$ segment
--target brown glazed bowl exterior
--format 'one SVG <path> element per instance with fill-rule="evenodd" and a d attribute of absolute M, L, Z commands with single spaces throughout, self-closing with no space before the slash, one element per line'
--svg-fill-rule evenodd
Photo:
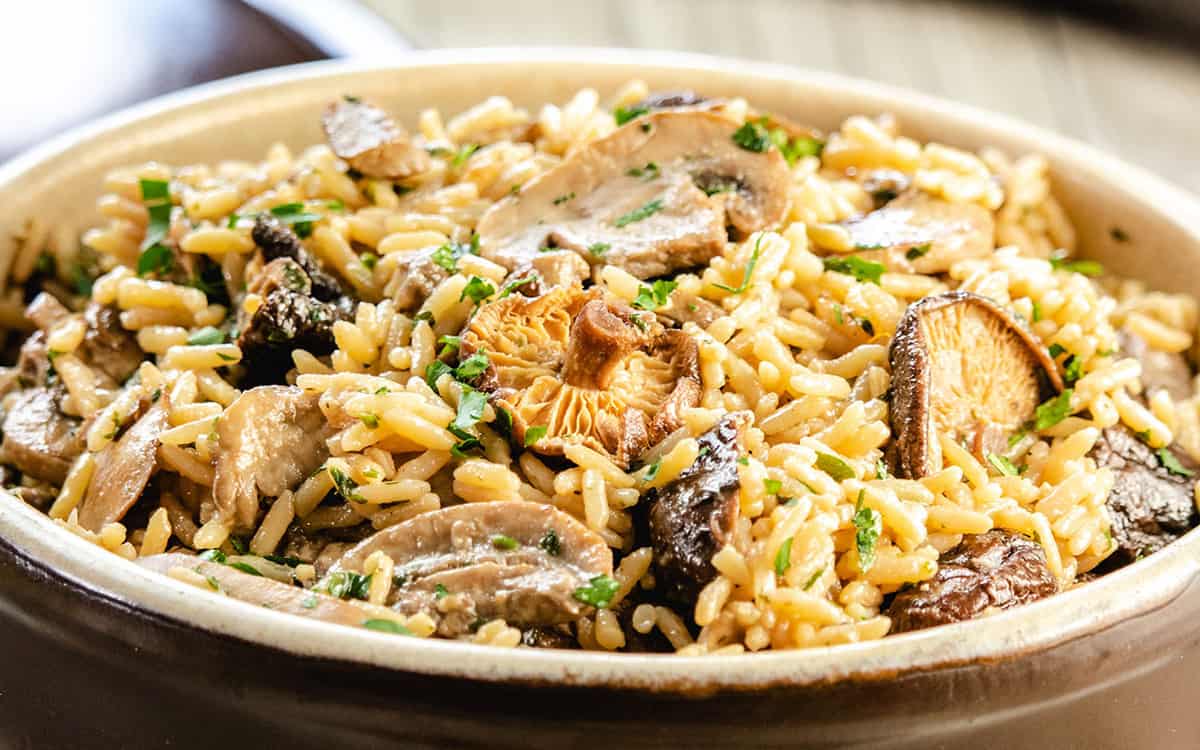
<path fill-rule="evenodd" d="M 294 618 L 197 590 L 146 571 L 75 537 L 12 497 L 0 497 L 0 747 L 26 748 L 256 747 L 263 748 L 472 747 L 568 748 L 717 747 L 858 748 L 1200 748 L 1200 626 L 1200 532 L 1114 574 L 1038 603 L 978 621 L 835 648 L 719 658 L 498 649 L 406 638 Z M 382 63 L 321 63 L 268 72 L 181 92 L 60 138 L 0 169 L 0 274 L 6 273 L 14 252 L 11 235 L 31 214 L 81 229 L 91 220 L 103 173 L 114 166 L 151 160 L 180 164 L 229 158 L 258 159 L 276 139 L 298 148 L 321 139 L 317 115 L 326 102 L 346 92 L 377 100 L 410 124 L 422 106 L 457 111 L 495 93 L 531 108 L 589 86 L 606 93 L 637 76 L 656 89 L 690 87 L 715 96 L 742 95 L 764 109 L 830 130 L 849 114 L 894 112 L 908 134 L 969 148 L 994 145 L 1013 153 L 1043 152 L 1051 160 L 1058 194 L 1075 222 L 1086 254 L 1158 288 L 1200 294 L 1200 203 L 1163 182 L 1098 151 L 999 116 L 893 89 L 789 68 L 689 55 L 611 50 L 478 50 L 426 53 Z"/>

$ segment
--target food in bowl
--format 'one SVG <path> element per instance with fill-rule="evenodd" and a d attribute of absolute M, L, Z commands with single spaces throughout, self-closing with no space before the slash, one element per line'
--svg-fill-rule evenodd
<path fill-rule="evenodd" d="M 512 646 L 721 653 L 832 645 L 962 621 L 1041 599 L 1158 550 L 1197 524 L 1194 489 L 1200 430 L 1189 356 L 1198 319 L 1194 299 L 1150 292 L 1077 257 L 1072 226 L 1053 196 L 1045 160 L 913 142 L 890 117 L 854 117 L 828 136 L 735 99 L 652 92 L 634 81 L 602 108 L 593 90 L 532 116 L 499 96 L 448 120 L 427 110 L 411 135 L 386 111 L 349 93 L 318 114 L 328 141 L 296 156 L 280 144 L 260 163 L 134 167 L 111 174 L 99 206 L 109 225 L 86 232 L 80 247 L 32 218 L 13 266 L 7 317 L 29 323 L 7 376 L 1 454 L 12 493 L 84 538 L 199 590 L 305 616 L 388 633 Z"/>

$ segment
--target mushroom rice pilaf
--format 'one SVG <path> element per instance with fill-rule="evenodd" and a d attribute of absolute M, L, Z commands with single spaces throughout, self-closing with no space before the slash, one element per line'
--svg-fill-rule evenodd
<path fill-rule="evenodd" d="M 651 90 L 633 81 L 604 103 L 592 89 L 532 114 L 500 96 L 449 118 L 427 109 L 411 134 L 386 111 L 349 93 L 319 114 L 327 141 L 296 154 L 276 144 L 261 163 L 145 164 L 111 173 L 98 207 L 107 223 L 76 240 L 69 228 L 28 222 L 3 303 L 14 365 L 3 372 L 2 479 L 14 495 L 90 542 L 212 595 L 389 634 L 466 639 L 493 645 L 720 654 L 854 642 L 978 617 L 1049 596 L 1152 553 L 1196 526 L 1195 460 L 1200 458 L 1200 408 L 1190 363 L 1198 320 L 1194 299 L 1148 291 L 1076 256 L 1075 232 L 1053 195 L 1045 159 L 912 141 L 891 117 L 853 117 L 827 135 L 737 99 Z"/>

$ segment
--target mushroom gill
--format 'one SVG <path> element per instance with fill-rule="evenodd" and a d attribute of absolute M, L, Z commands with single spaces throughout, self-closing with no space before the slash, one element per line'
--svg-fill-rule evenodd
<path fill-rule="evenodd" d="M 1003 453 L 1007 448 L 1007 439 L 1032 418 L 1038 405 L 1051 393 L 1061 391 L 1063 385 L 1049 354 L 1024 326 L 991 300 L 972 293 L 957 291 L 924 298 L 908 307 L 898 326 L 890 351 L 894 388 L 891 416 L 900 474 L 919 479 L 943 467 L 939 435 L 948 435 L 983 459 L 987 453 Z"/>
<path fill-rule="evenodd" d="M 697 346 L 684 332 L 665 330 L 650 313 L 641 313 L 597 289 L 557 287 L 539 297 L 511 296 L 482 307 L 462 336 L 462 357 L 486 349 L 490 363 L 478 386 L 490 394 L 494 405 L 512 414 L 514 437 L 542 454 L 560 455 L 567 443 L 576 442 L 603 453 L 626 467 L 648 447 L 681 425 L 680 410 L 698 403 L 700 392 Z M 534 427 L 546 429 L 540 436 L 527 432 Z"/>

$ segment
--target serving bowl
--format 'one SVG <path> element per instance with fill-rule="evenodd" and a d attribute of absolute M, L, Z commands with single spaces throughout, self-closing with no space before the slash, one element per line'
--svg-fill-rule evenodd
<path fill-rule="evenodd" d="M 1192 675 L 1200 666 L 1200 532 L 1194 531 L 1160 553 L 1055 597 L 980 620 L 860 644 L 732 657 L 690 657 L 488 648 L 456 642 L 411 639 L 296 618 L 197 590 L 122 560 L 70 534 L 13 497 L 0 497 L 0 745 L 19 747 L 210 747 L 223 742 L 288 748 L 405 746 L 498 747 L 827 747 L 1192 748 L 1200 745 L 1200 721 Z M 1076 225 L 1085 254 L 1157 288 L 1200 295 L 1200 278 L 1186 271 L 1200 261 L 1200 202 L 1105 153 L 1003 117 L 896 89 L 786 67 L 673 53 L 551 49 L 429 52 L 394 61 L 317 63 L 249 75 L 160 98 L 59 138 L 0 168 L 0 272 L 6 272 L 16 250 L 11 235 L 31 215 L 83 229 L 107 169 L 153 159 L 177 164 L 259 156 L 276 140 L 298 147 L 321 140 L 317 113 L 345 91 L 369 97 L 410 122 L 422 106 L 455 112 L 496 93 L 525 106 L 564 100 L 582 86 L 610 92 L 629 78 L 643 78 L 652 89 L 693 88 L 716 96 L 744 96 L 761 108 L 829 130 L 853 113 L 895 113 L 907 135 L 973 149 L 991 145 L 1014 153 L 1043 152 L 1051 163 L 1057 193 Z"/>

